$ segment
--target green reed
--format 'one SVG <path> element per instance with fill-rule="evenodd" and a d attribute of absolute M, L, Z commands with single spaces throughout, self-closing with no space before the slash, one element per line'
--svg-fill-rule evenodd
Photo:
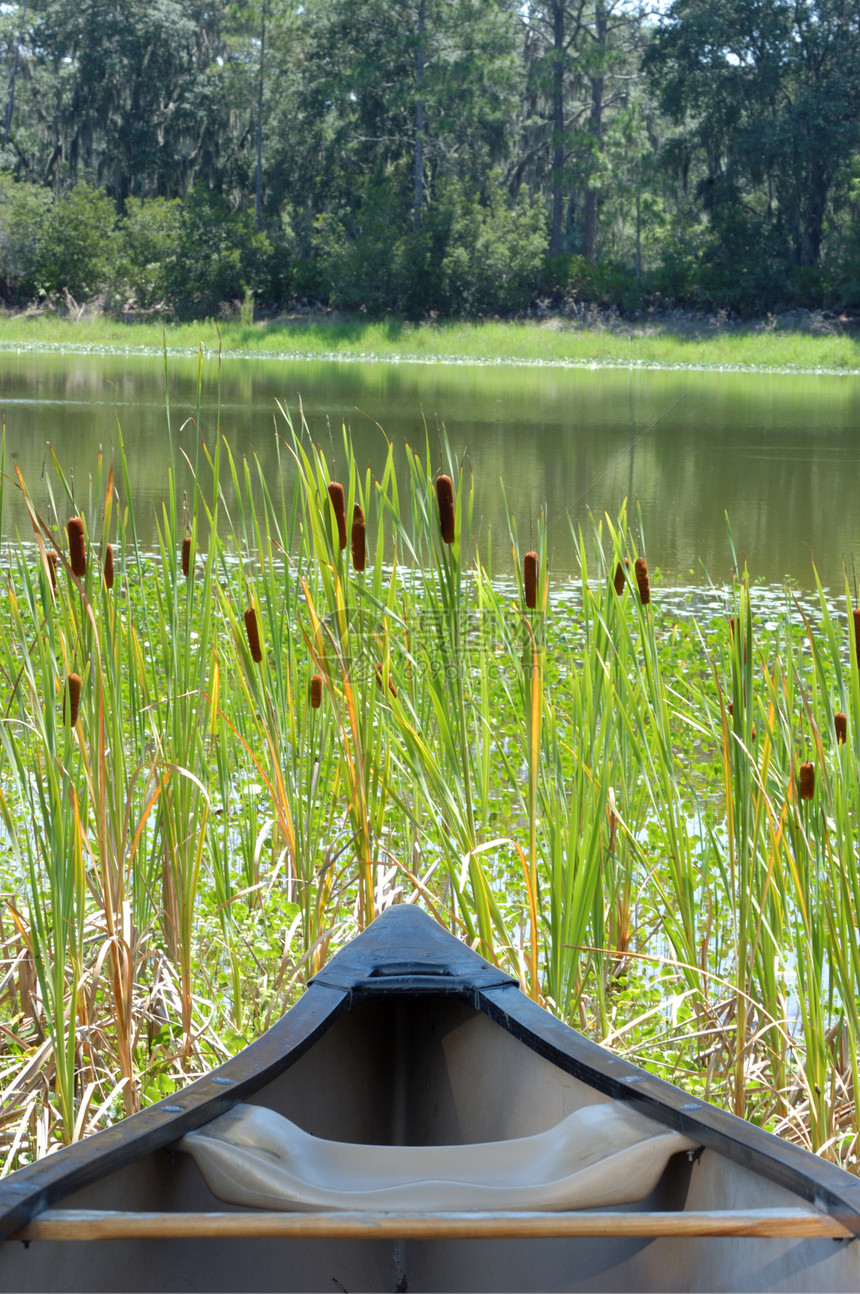
<path fill-rule="evenodd" d="M 6 1169 L 152 1100 L 249 1039 L 287 1005 L 334 948 L 393 901 L 419 902 L 488 957 L 518 974 L 525 989 L 563 1017 L 716 1100 L 852 1166 L 856 1157 L 860 963 L 858 854 L 860 686 L 853 634 L 823 595 L 813 624 L 788 601 L 775 629 L 764 629 L 754 584 L 740 571 L 723 620 L 683 623 L 664 609 L 654 571 L 643 601 L 641 519 L 605 518 L 576 539 L 580 574 L 573 606 L 551 579 L 551 536 L 542 517 L 529 529 L 529 566 L 514 515 L 507 538 L 515 581 L 502 582 L 492 568 L 504 546 L 473 536 L 471 470 L 446 445 L 388 452 L 378 480 L 357 466 L 348 434 L 323 451 L 304 422 L 279 411 L 277 478 L 233 455 L 219 428 L 202 429 L 198 396 L 194 461 L 170 464 L 153 555 L 139 548 L 120 431 L 114 462 L 97 462 L 85 500 L 54 462 L 45 518 L 30 501 L 34 533 L 9 546 L 7 621 L 0 639 L 2 689 L 0 998 L 12 1023 L 0 1044 L 0 1135 Z M 84 575 L 73 574 L 65 523 L 80 516 L 88 559 Z M 75 726 L 67 700 L 69 675 L 82 679 Z M 800 798 L 802 763 L 814 765 L 814 796 Z M 103 579 L 107 544 L 114 554 L 114 586 Z M 440 476 L 450 480 L 450 498 L 440 511 Z M 835 714 L 845 714 L 847 741 L 838 740 Z"/>

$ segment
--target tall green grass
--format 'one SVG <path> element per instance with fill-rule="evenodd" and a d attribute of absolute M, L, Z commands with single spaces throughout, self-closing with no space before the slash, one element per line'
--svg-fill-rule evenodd
<path fill-rule="evenodd" d="M 633 572 L 644 553 L 640 518 L 599 519 L 576 538 L 580 577 L 574 601 L 554 584 L 544 519 L 477 547 L 472 532 L 472 473 L 439 436 L 388 454 L 378 480 L 357 465 L 348 434 L 338 446 L 337 491 L 333 450 L 282 409 L 277 430 L 280 478 L 266 477 L 256 459 L 237 460 L 220 431 L 200 437 L 187 498 L 167 471 L 155 553 L 140 549 L 120 433 L 114 463 L 97 462 L 85 500 L 53 463 L 51 522 L 29 504 L 33 531 L 8 547 L 6 620 L 0 637 L 3 767 L 0 773 L 0 1001 L 0 1133 L 6 1170 L 152 1101 L 241 1046 L 290 1003 L 331 952 L 392 902 L 418 902 L 561 1017 L 684 1085 L 853 1168 L 856 1164 L 860 961 L 858 855 L 860 687 L 848 588 L 844 610 L 820 598 L 814 617 L 786 598 L 784 614 L 766 619 L 745 570 L 726 593 L 726 615 L 682 619 L 662 608 L 659 582 L 646 602 Z M 64 519 L 82 516 L 88 557 L 85 575 L 72 573 Z M 366 563 L 356 570 L 349 534 L 357 506 L 366 521 Z M 451 478 L 454 533 L 443 535 L 436 481 Z M 518 576 L 503 583 L 492 572 L 500 547 Z M 813 798 L 800 798 L 800 764 L 814 765 Z M 73 724 L 67 679 L 81 677 L 80 707 Z M 537 562 L 534 595 L 523 579 L 526 547 Z M 116 555 L 113 588 L 102 575 L 107 543 Z M 408 490 L 400 494 L 394 464 L 406 453 Z M 837 741 L 835 713 L 846 715 L 847 742 Z M 321 680 L 320 705 L 311 704 L 312 677 Z M 48 554 L 60 554 L 55 589 Z"/>
<path fill-rule="evenodd" d="M 546 322 L 488 321 L 413 324 L 395 319 L 376 321 L 360 316 L 350 319 L 288 319 L 250 325 L 239 320 L 207 321 L 186 324 L 126 323 L 103 317 L 75 321 L 48 316 L 20 316 L 3 323 L 7 346 L 105 350 L 140 349 L 159 354 L 165 342 L 173 351 L 196 352 L 202 340 L 213 351 L 278 355 L 329 356 L 425 360 L 448 358 L 454 360 L 664 366 L 747 367 L 777 369 L 852 371 L 860 368 L 860 345 L 851 333 L 814 334 L 772 327 L 712 328 L 703 323 L 697 332 L 686 332 L 669 321 L 644 326 L 622 320 L 609 326 L 557 319 Z"/>

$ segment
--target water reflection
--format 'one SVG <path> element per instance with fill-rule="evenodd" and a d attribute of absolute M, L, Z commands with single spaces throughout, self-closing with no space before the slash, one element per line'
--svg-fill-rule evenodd
<path fill-rule="evenodd" d="M 843 562 L 851 569 L 858 535 L 855 516 L 860 386 L 857 378 L 517 367 L 313 361 L 228 360 L 203 363 L 199 429 L 211 444 L 217 422 L 238 454 L 256 453 L 270 478 L 279 470 L 275 442 L 277 399 L 297 415 L 301 403 L 313 436 L 327 447 L 336 470 L 341 470 L 341 423 L 351 426 L 360 463 L 380 469 L 387 437 L 423 448 L 437 461 L 441 427 L 445 427 L 457 452 L 467 452 L 475 474 L 477 516 L 482 533 L 492 526 L 496 554 L 507 549 L 498 481 L 503 478 L 524 539 L 535 529 L 541 504 L 547 504 L 554 569 L 563 574 L 574 565 L 569 523 L 587 524 L 588 511 L 616 513 L 625 496 L 640 502 L 650 563 L 673 581 L 700 580 L 703 565 L 716 581 L 726 578 L 732 565 L 724 514 L 729 514 L 737 548 L 754 574 L 772 583 L 788 575 L 808 588 L 814 556 L 825 585 L 841 586 Z M 44 467 L 48 442 L 74 477 L 76 496 L 85 501 L 100 444 L 109 452 L 122 428 L 141 539 L 153 543 L 155 508 L 165 493 L 168 444 L 162 361 L 138 356 L 70 356 L 0 355 L 0 405 L 7 424 L 7 458 L 17 463 L 41 509 L 49 506 Z M 169 364 L 170 419 L 175 447 L 195 458 L 198 361 L 177 359 Z M 7 490 L 4 531 L 26 527 L 26 515 Z"/>

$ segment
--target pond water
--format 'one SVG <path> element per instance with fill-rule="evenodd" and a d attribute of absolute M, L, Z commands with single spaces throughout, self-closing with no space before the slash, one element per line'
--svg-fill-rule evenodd
<path fill-rule="evenodd" d="M 235 453 L 257 453 L 268 474 L 278 471 L 275 447 L 276 400 L 297 415 L 300 401 L 313 438 L 329 448 L 336 472 L 342 460 L 341 423 L 352 429 L 359 464 L 382 465 L 386 437 L 423 448 L 426 431 L 436 461 L 442 426 L 457 453 L 467 452 L 474 472 L 476 530 L 494 533 L 494 570 L 507 546 L 499 479 L 503 479 L 522 540 L 535 532 L 541 505 L 546 502 L 554 573 L 563 577 L 575 565 L 569 523 L 588 525 L 589 512 L 615 516 L 625 497 L 641 507 L 649 565 L 674 585 L 726 580 L 732 568 L 725 514 L 729 514 L 737 550 L 754 576 L 772 584 L 788 576 L 802 588 L 811 587 L 813 558 L 824 584 L 839 593 L 845 568 L 860 567 L 860 518 L 855 491 L 860 463 L 860 377 L 754 373 L 566 368 L 533 366 L 225 358 L 220 365 L 214 357 L 204 359 L 200 428 L 210 442 L 218 419 Z M 122 425 L 141 539 L 154 542 L 154 509 L 165 492 L 168 449 L 163 363 L 157 356 L 0 353 L 0 409 L 6 422 L 7 472 L 17 464 L 38 506 L 47 509 L 46 458 L 48 443 L 74 478 L 78 502 L 84 501 L 100 445 L 109 452 Z M 170 358 L 168 382 L 174 445 L 194 454 L 197 359 Z M 3 521 L 4 533 L 27 532 L 24 511 L 7 487 Z"/>

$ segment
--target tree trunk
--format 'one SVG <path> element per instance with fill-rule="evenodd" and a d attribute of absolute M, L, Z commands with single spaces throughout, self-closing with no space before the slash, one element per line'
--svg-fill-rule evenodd
<path fill-rule="evenodd" d="M 598 52 L 598 71 L 591 79 L 591 101 L 589 129 L 595 141 L 595 152 L 598 158 L 602 152 L 602 119 L 605 83 L 603 73 L 603 63 L 605 52 L 607 29 L 607 19 L 603 4 L 598 1 L 595 18 L 595 41 Z M 597 250 L 598 215 L 599 198 L 598 189 L 589 185 L 586 193 L 584 218 L 583 251 L 586 259 L 593 262 L 596 258 Z"/>
<path fill-rule="evenodd" d="M 553 119 L 552 202 L 552 220 L 549 252 L 551 256 L 559 256 L 562 250 L 564 202 L 563 185 L 564 161 L 564 53 L 565 18 L 564 0 L 555 0 L 553 7 L 553 70 L 552 93 Z"/>
<path fill-rule="evenodd" d="M 426 16 L 426 0 L 419 0 L 417 42 L 415 58 L 416 84 L 414 180 L 413 209 L 413 231 L 418 234 L 422 223 L 423 187 L 424 105 L 422 95 L 425 53 L 424 43 Z"/>
<path fill-rule="evenodd" d="M 263 107 L 266 11 L 264 6 L 261 19 L 259 70 L 257 106 L 256 141 L 256 182 L 255 205 L 256 229 L 259 233 L 262 228 L 262 143 L 263 121 Z"/>
<path fill-rule="evenodd" d="M 15 87 L 19 63 L 20 49 L 23 38 L 24 25 L 26 17 L 26 5 L 22 12 L 20 28 L 16 43 L 12 66 L 10 73 L 7 102 L 5 113 L 2 140 L 3 144 L 8 142 L 11 131 L 11 127 L 14 111 Z"/>

